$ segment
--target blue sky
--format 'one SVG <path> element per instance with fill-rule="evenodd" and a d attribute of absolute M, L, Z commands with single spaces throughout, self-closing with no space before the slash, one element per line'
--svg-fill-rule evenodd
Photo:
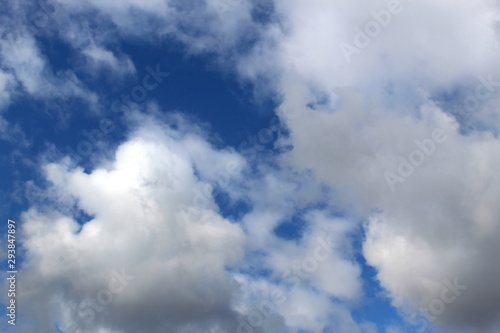
<path fill-rule="evenodd" d="M 15 326 L 5 314 L 0 327 L 4 332 L 125 333 L 154 332 L 275 332 L 308 333 L 497 332 L 500 327 L 499 268 L 492 264 L 500 252 L 498 195 L 500 143 L 498 136 L 499 77 L 498 49 L 500 7 L 490 2 L 379 0 L 367 3 L 284 0 L 208 0 L 44 1 L 21 4 L 7 0 L 0 25 L 0 204 L 2 223 L 3 271 L 7 274 L 7 219 L 16 220 L 17 304 Z M 4 280 L 2 307 L 10 302 Z"/>

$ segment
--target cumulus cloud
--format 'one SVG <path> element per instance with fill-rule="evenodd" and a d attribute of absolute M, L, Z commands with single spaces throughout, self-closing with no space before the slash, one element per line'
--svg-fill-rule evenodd
<path fill-rule="evenodd" d="M 230 149 L 215 149 L 209 142 L 208 133 L 176 114 L 165 122 L 153 117 L 138 115 L 130 120 L 137 124 L 129 138 L 117 148 L 114 158 L 86 172 L 66 159 L 46 164 L 42 169 L 48 185 L 33 192 L 31 208 L 22 215 L 24 243 L 27 254 L 19 300 L 32 303 L 21 313 L 28 319 L 19 326 L 27 332 L 35 325 L 51 332 L 56 321 L 64 331 L 159 332 L 166 330 L 174 332 L 236 332 L 250 328 L 254 332 L 266 332 L 277 329 L 321 331 L 328 328 L 354 332 L 373 332 L 373 325 L 366 323 L 359 324 L 353 319 L 350 306 L 362 297 L 361 269 L 355 261 L 351 241 L 357 227 L 327 210 L 304 208 L 305 230 L 298 240 L 286 240 L 275 233 L 276 227 L 290 219 L 301 205 L 275 199 L 285 194 L 306 206 L 317 201 L 321 194 L 315 183 L 285 177 L 286 172 L 280 172 L 249 183 L 246 177 L 250 171 L 243 157 Z M 214 188 L 227 191 L 234 200 L 251 200 L 251 211 L 236 223 L 221 216 L 212 192 Z M 267 279 L 258 273 L 262 270 L 270 271 Z M 221 182 L 221 169 L 230 180 Z M 44 308 L 38 304 L 51 304 Z"/>
<path fill-rule="evenodd" d="M 197 154 L 219 157 L 224 156 L 199 138 L 172 137 L 158 128 L 150 127 L 133 135 L 117 149 L 115 158 L 107 164 L 86 173 L 81 168 L 70 168 L 64 160 L 46 165 L 44 169 L 48 182 L 57 189 L 58 198 L 44 198 L 59 201 L 59 209 L 39 203 L 23 214 L 23 231 L 27 255 L 26 271 L 21 298 L 26 306 L 25 317 L 40 319 L 44 333 L 53 331 L 53 319 L 58 320 L 68 333 L 77 326 L 83 332 L 95 332 L 99 330 L 127 332 L 168 330 L 173 332 L 222 330 L 231 331 L 236 314 L 231 305 L 232 296 L 238 289 L 237 282 L 226 272 L 226 266 L 233 264 L 243 256 L 244 235 L 240 227 L 221 217 L 211 195 L 206 192 L 207 183 L 200 181 L 195 175 L 191 152 L 181 149 L 189 139 L 192 146 L 198 146 Z M 194 199 L 196 192 L 205 193 L 203 203 Z M 195 218 L 185 212 L 195 208 L 199 213 Z M 85 220 L 78 220 L 78 211 L 84 212 Z M 42 309 L 41 304 L 52 305 Z"/>
<path fill-rule="evenodd" d="M 31 269 L 48 287 L 42 291 L 28 288 L 34 299 L 50 299 L 57 304 L 74 303 L 73 310 L 56 312 L 63 322 L 95 329 L 124 330 L 138 318 L 147 318 L 154 329 L 196 330 L 203 325 L 213 330 L 235 328 L 236 311 L 250 311 L 252 307 L 240 299 L 233 308 L 230 300 L 239 291 L 248 299 L 276 287 L 291 301 L 274 305 L 279 317 L 260 328 L 285 326 L 320 331 L 332 321 L 341 332 L 375 331 L 371 324 L 356 324 L 343 303 L 357 299 L 361 293 L 359 269 L 343 242 L 357 226 L 355 222 L 333 216 L 328 210 L 308 210 L 306 231 L 297 242 L 280 239 L 273 231 L 305 203 L 324 200 L 316 182 L 327 185 L 336 195 L 328 202 L 356 216 L 352 220 L 365 220 L 364 258 L 377 269 L 377 277 L 395 304 L 414 323 L 446 323 L 459 329 L 492 330 L 499 327 L 500 297 L 496 285 L 500 271 L 494 263 L 500 251 L 498 217 L 498 125 L 500 74 L 498 67 L 499 10 L 497 1 L 376 0 L 371 2 L 274 0 L 265 19 L 255 14 L 257 6 L 245 1 L 231 3 L 223 0 L 193 2 L 132 0 L 124 2 L 58 1 L 71 15 L 57 18 L 56 22 L 70 22 L 70 16 L 98 11 L 98 22 L 112 21 L 115 34 L 152 40 L 171 37 L 186 44 L 189 53 L 215 53 L 242 76 L 273 90 L 283 101 L 277 111 L 290 136 L 279 140 L 282 145 L 293 149 L 277 159 L 283 167 L 258 178 L 253 185 L 227 189 L 233 196 L 251 201 L 253 208 L 237 226 L 220 216 L 208 185 L 217 182 L 216 172 L 234 160 L 244 166 L 242 157 L 232 152 L 219 151 L 195 135 L 160 134 L 161 141 L 141 129 L 117 150 L 115 160 L 88 173 L 59 162 L 45 166 L 46 175 L 68 205 L 77 207 L 91 217 L 82 227 L 75 219 L 71 207 L 66 214 L 36 207 L 25 213 L 28 252 L 46 266 L 31 262 Z M 9 70 L 0 76 L 1 101 L 8 101 L 14 78 L 29 94 L 47 90 L 40 78 L 47 70 L 32 38 L 23 34 L 4 46 L 10 50 L 4 61 Z M 108 307 L 111 320 L 99 316 L 89 325 L 78 314 L 78 300 L 97 293 L 107 282 L 110 267 L 138 276 L 145 270 L 152 273 L 143 281 L 133 280 L 137 287 L 123 290 Z M 104 32 L 112 29 L 104 24 L 97 29 L 82 29 L 75 23 L 60 35 L 86 56 L 115 69 L 128 62 L 110 50 Z M 335 236 L 332 244 L 339 244 L 328 261 L 301 279 L 301 287 L 290 291 L 280 279 L 290 266 L 303 265 L 303 253 L 315 253 L 318 236 L 329 232 Z M 224 269 L 248 254 L 265 253 L 248 261 L 269 269 L 270 279 L 245 273 L 231 275 Z M 51 251 L 75 256 L 75 268 L 65 268 L 52 262 Z M 193 309 L 191 316 L 175 318 L 156 309 L 171 309 L 176 302 Z M 59 282 L 89 271 L 92 262 L 98 274 L 62 288 Z M 450 294 L 450 284 L 465 286 L 451 303 L 441 297 Z M 108 235 L 115 243 L 97 242 L 96 234 Z M 68 73 L 71 92 L 81 91 Z M 307 174 L 306 181 L 290 180 L 286 177 Z M 179 223 L 186 209 L 194 219 Z M 180 275 L 186 276 L 176 288 L 173 281 Z M 151 260 L 141 261 L 143 247 Z M 165 280 L 165 290 L 152 288 Z M 293 204 L 275 203 L 283 197 Z M 101 258 L 95 254 L 101 251 L 111 254 Z M 192 283 L 200 289 L 185 291 Z M 334 284 L 326 278 L 335 273 Z M 389 327 L 387 332 L 397 332 L 399 328 Z M 49 232 L 40 225 L 53 225 Z"/>
<path fill-rule="evenodd" d="M 368 262 L 378 269 L 378 279 L 389 292 L 395 305 L 411 313 L 420 307 L 434 315 L 428 325 L 438 320 L 460 328 L 491 329 L 498 326 L 499 298 L 494 291 L 499 272 L 492 263 L 500 248 L 494 244 L 498 234 L 498 210 L 493 203 L 499 194 L 493 189 L 499 177 L 493 166 L 498 163 L 497 124 L 468 126 L 461 114 L 497 113 L 498 77 L 498 61 L 494 54 L 497 37 L 498 7 L 490 2 L 400 2 L 401 9 L 386 26 L 378 22 L 378 36 L 356 37 L 356 28 L 365 29 L 368 22 L 375 22 L 383 9 L 387 15 L 389 3 L 381 1 L 370 4 L 314 1 L 307 4 L 297 3 L 278 6 L 289 25 L 278 52 L 280 59 L 288 67 L 281 79 L 283 102 L 280 113 L 291 131 L 289 141 L 294 148 L 287 158 L 294 164 L 313 171 L 317 177 L 342 193 L 343 205 L 352 205 L 356 213 L 367 218 L 364 254 Z M 442 311 L 437 304 L 444 287 L 443 282 L 456 280 L 468 288 Z M 355 46 L 356 38 L 370 40 L 348 62 L 340 47 L 344 41 Z M 454 91 L 454 98 L 444 98 L 443 93 Z"/>
<path fill-rule="evenodd" d="M 242 287 L 242 293 L 237 303 L 237 307 L 243 316 L 239 327 L 262 328 L 266 332 L 271 331 L 281 324 L 289 331 L 294 332 L 308 331 L 319 332 L 327 329 L 356 332 L 370 332 L 367 327 L 373 327 L 368 323 L 357 323 L 352 316 L 352 311 L 363 296 L 363 283 L 361 279 L 361 268 L 354 258 L 355 252 L 352 243 L 358 230 L 356 224 L 326 208 L 319 208 L 318 202 L 323 202 L 328 195 L 317 182 L 308 175 L 289 169 L 287 163 L 280 166 L 265 167 L 249 182 L 248 170 L 243 170 L 244 179 L 228 188 L 230 195 L 250 203 L 251 209 L 240 219 L 246 235 L 245 258 L 238 264 L 236 278 Z M 292 235 L 278 232 L 281 227 L 287 229 L 287 225 L 296 228 Z"/>

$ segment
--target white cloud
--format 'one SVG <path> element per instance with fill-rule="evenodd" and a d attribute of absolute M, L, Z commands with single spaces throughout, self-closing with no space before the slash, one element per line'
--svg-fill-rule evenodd
<path fill-rule="evenodd" d="M 2 39 L 2 45 L 4 61 L 4 65 L 5 65 L 13 69 L 17 79 L 21 82 L 24 88 L 28 93 L 32 94 L 37 91 L 42 89 L 43 83 L 42 79 L 45 62 L 40 56 L 34 40 L 31 38 L 23 38 L 25 37 L 15 38 L 11 36 L 11 39 Z"/>
<path fill-rule="evenodd" d="M 76 325 L 86 332 L 108 329 L 112 331 L 131 332 L 139 329 L 151 331 L 205 331 L 205 326 L 230 331 L 236 321 L 230 300 L 237 291 L 237 284 L 226 271 L 226 266 L 235 264 L 243 255 L 244 235 L 240 227 L 221 217 L 211 196 L 207 196 L 208 205 L 201 205 L 193 200 L 193 191 L 203 191 L 206 184 L 196 178 L 189 150 L 184 152 L 185 138 L 174 138 L 157 127 L 148 127 L 144 132 L 155 133 L 154 137 L 142 137 L 139 131 L 117 149 L 115 160 L 86 174 L 81 168 L 69 169 L 64 161 L 46 165 L 44 169 L 47 177 L 67 204 L 71 202 L 92 217 L 80 228 L 73 215 L 64 215 L 48 206 L 34 206 L 22 216 L 28 263 L 25 270 L 21 300 L 30 300 L 28 318 L 47 319 L 42 327 L 45 332 L 51 331 L 52 320 L 64 321 L 66 325 Z M 103 307 L 101 311 L 92 310 L 83 303 L 86 297 L 99 297 L 99 292 L 108 288 L 115 294 L 110 304 L 97 303 Z M 112 270 L 122 273 L 122 268 L 125 275 L 130 275 L 129 286 L 115 293 L 111 287 Z M 196 220 L 184 214 L 184 210 L 190 207 L 199 209 L 201 215 Z M 211 156 L 219 153 L 206 144 L 196 153 Z M 42 311 L 40 304 L 54 305 Z M 64 308 L 72 310 L 63 314 Z"/>
<path fill-rule="evenodd" d="M 386 328 L 386 333 L 401 333 L 403 332 L 399 327 L 395 326 L 390 326 Z"/>
<path fill-rule="evenodd" d="M 118 57 L 110 51 L 93 45 L 84 49 L 82 53 L 90 59 L 94 67 L 99 68 L 99 66 L 106 66 L 110 68 L 115 72 L 122 75 L 129 74 L 135 74 L 136 70 L 134 65 L 131 60 L 127 57 Z"/>
<path fill-rule="evenodd" d="M 61 97 L 74 96 L 79 97 L 86 101 L 93 107 L 97 101 L 97 96 L 86 89 L 74 74 L 70 71 L 54 73 L 41 53 L 34 38 L 30 34 L 13 32 L 8 34 L 0 40 L 1 52 L 3 57 L 2 64 L 6 69 L 8 74 L 16 80 L 26 93 L 36 98 L 49 99 Z"/>
<path fill-rule="evenodd" d="M 500 299 L 496 286 L 500 270 L 493 264 L 500 251 L 495 241 L 499 235 L 497 199 L 499 142 L 497 138 L 499 97 L 496 89 L 488 100 L 480 102 L 466 132 L 463 120 L 449 115 L 465 109 L 464 101 L 478 83 L 478 77 L 493 76 L 495 83 L 500 77 L 497 52 L 499 12 L 497 3 L 490 1 L 404 1 L 390 17 L 390 23 L 379 24 L 380 32 L 371 38 L 356 35 L 356 28 L 364 30 L 399 2 L 378 0 L 373 2 L 276 0 L 274 21 L 267 25 L 252 23 L 251 5 L 243 1 L 236 10 L 221 10 L 221 0 L 202 2 L 199 6 L 173 1 L 129 1 L 125 3 L 60 1 L 73 13 L 85 13 L 94 8 L 115 23 L 119 34 L 153 40 L 170 35 L 189 45 L 189 52 L 215 52 L 224 60 L 231 59 L 241 75 L 272 88 L 277 86 L 283 99 L 281 118 L 290 130 L 290 138 L 281 142 L 293 144 L 293 150 L 281 158 L 280 164 L 311 171 L 314 178 L 330 186 L 337 194 L 335 203 L 367 219 L 364 254 L 369 263 L 377 268 L 379 279 L 397 306 L 427 306 L 442 292 L 442 280 L 457 278 L 469 287 L 438 319 L 458 326 L 480 328 L 499 327 Z M 47 167 L 50 178 L 69 195 L 77 197 L 80 207 L 95 216 L 77 236 L 71 233 L 76 224 L 68 217 L 33 209 L 29 213 L 33 244 L 49 244 L 61 251 L 83 238 L 79 250 L 89 255 L 99 248 L 112 252 L 129 242 L 135 226 L 124 221 L 143 218 L 149 237 L 164 236 L 170 240 L 170 227 L 181 235 L 164 247 L 155 241 L 148 245 L 153 259 L 147 269 L 159 272 L 150 279 L 175 273 L 174 268 L 160 266 L 165 254 L 176 253 L 183 241 L 194 244 L 187 254 L 200 254 L 220 264 L 213 272 L 201 261 L 194 260 L 190 283 L 201 283 L 195 278 L 205 270 L 230 282 L 222 266 L 238 258 L 221 245 L 242 237 L 239 228 L 218 216 L 213 199 L 193 200 L 192 188 L 206 193 L 208 188 L 191 174 L 196 167 L 204 180 L 214 182 L 213 174 L 239 156 L 229 152 L 216 151 L 197 137 L 184 136 L 182 145 L 166 136 L 157 144 L 143 133 L 120 147 L 115 163 L 87 174 L 57 164 Z M 268 267 L 277 275 L 311 249 L 316 231 L 345 223 L 315 216 L 310 233 L 295 246 L 273 236 L 273 229 L 297 207 L 301 195 L 311 201 L 319 195 L 314 190 L 297 190 L 297 182 L 287 181 L 287 167 L 259 179 L 247 195 L 256 206 L 241 222 L 248 232 L 248 249 L 266 250 Z M 308 279 L 321 293 L 300 289 L 290 294 L 290 298 L 311 305 L 314 313 L 306 311 L 298 321 L 294 301 L 279 309 L 283 322 L 319 331 L 331 305 L 326 295 L 351 299 L 359 294 L 358 268 L 337 251 L 335 259 L 314 272 Z M 12 50 L 4 62 L 27 91 L 34 94 L 43 90 L 44 61 L 31 38 L 22 36 L 6 47 Z M 116 67 L 116 59 L 96 32 L 80 31 L 75 24 L 64 37 L 69 40 L 91 39 L 96 48 L 77 45 L 87 55 Z M 174 224 L 163 225 L 156 219 L 176 220 L 181 207 L 195 204 L 211 221 L 200 230 Z M 230 312 L 228 301 L 236 286 L 208 281 L 222 291 L 215 298 L 222 317 Z M 421 154 L 421 165 L 401 176 L 401 162 Z M 422 144 L 431 140 L 436 129 L 443 129 L 447 139 L 433 143 L 432 153 L 426 154 Z M 121 296 L 139 307 L 143 299 L 127 290 L 110 306 L 122 309 Z M 58 246 L 47 232 L 36 226 L 51 222 L 64 241 Z M 241 55 L 234 49 L 248 35 L 259 42 Z M 325 277 L 335 271 L 340 282 L 351 281 L 348 288 L 340 289 L 328 284 Z M 92 243 L 94 233 L 116 236 L 116 244 Z M 359 50 L 348 60 L 340 47 L 347 42 Z M 392 189 L 385 175 L 388 171 L 401 177 Z M 141 289 L 159 304 L 167 305 L 145 286 Z M 79 297 L 92 288 L 84 284 L 72 292 Z M 33 245 L 31 251 L 47 261 L 49 255 Z M 131 267 L 127 256 L 115 256 L 121 259 L 113 264 Z M 292 204 L 276 204 L 276 197 L 293 198 Z M 100 257 L 98 272 L 112 264 Z M 346 318 L 341 329 L 347 331 L 352 322 Z M 215 235 L 221 243 L 213 244 L 207 235 Z M 130 259 L 137 255 L 133 248 L 127 248 Z M 194 304 L 204 297 L 191 294 Z M 345 236 L 349 226 L 336 232 Z M 242 198 L 242 188 L 233 189 Z M 92 284 L 106 279 L 101 275 Z M 338 313 L 349 311 L 340 306 Z"/>
<path fill-rule="evenodd" d="M 355 299 L 360 296 L 361 283 L 359 279 L 360 269 L 351 259 L 352 253 L 349 253 L 349 233 L 355 225 L 346 221 L 328 217 L 325 212 L 313 211 L 305 218 L 308 223 L 307 230 L 298 244 L 281 241 L 274 239 L 267 242 L 274 245 L 270 248 L 266 262 L 266 266 L 273 269 L 275 275 L 284 276 L 295 272 L 294 268 L 299 268 L 298 271 L 302 273 L 309 284 L 323 293 L 341 299 Z"/>
<path fill-rule="evenodd" d="M 264 331 L 273 331 L 266 326 L 282 322 L 291 333 L 306 330 L 321 332 L 327 328 L 340 331 L 361 332 L 363 326 L 355 322 L 351 317 L 350 302 L 354 303 L 362 297 L 361 269 L 355 261 L 351 241 L 357 225 L 344 218 L 336 217 L 329 210 L 313 209 L 309 207 L 324 199 L 324 193 L 318 189 L 317 184 L 305 174 L 297 175 L 290 170 L 266 168 L 263 178 L 252 176 L 252 182 L 245 182 L 244 194 L 239 194 L 251 203 L 253 209 L 242 218 L 241 222 L 247 234 L 246 249 L 246 258 L 238 265 L 243 273 L 236 277 L 242 286 L 243 296 L 238 303 L 238 310 L 244 314 L 243 322 L 254 327 L 264 328 Z M 290 222 L 294 216 L 300 215 L 303 223 L 302 230 L 296 239 L 283 239 L 274 232 L 280 224 Z M 261 276 L 262 271 L 266 271 L 266 277 Z"/>
<path fill-rule="evenodd" d="M 495 54 L 499 13 L 497 5 L 487 1 L 401 2 L 402 9 L 380 33 L 347 64 L 339 45 L 343 42 L 354 44 L 355 29 L 375 20 L 371 12 L 388 8 L 389 2 L 379 1 L 369 4 L 344 1 L 328 2 L 319 0 L 306 3 L 298 1 L 275 2 L 284 27 L 282 38 L 275 37 L 277 63 L 284 75 L 279 78 L 283 103 L 280 108 L 281 117 L 290 129 L 290 139 L 283 142 L 293 145 L 293 150 L 283 158 L 292 164 L 311 171 L 319 179 L 332 187 L 341 196 L 332 204 L 341 205 L 368 219 L 364 253 L 369 263 L 378 269 L 378 277 L 397 305 L 406 309 L 407 305 L 428 307 L 442 291 L 443 280 L 456 278 L 469 287 L 435 319 L 458 327 L 489 328 L 499 326 L 500 298 L 494 291 L 499 272 L 492 263 L 500 248 L 494 244 L 499 232 L 498 217 L 500 212 L 493 203 L 500 195 L 495 189 L 499 178 L 493 166 L 498 164 L 498 122 L 492 117 L 498 113 L 498 58 Z M 464 120 L 449 115 L 465 109 L 464 100 L 477 89 L 480 80 L 489 76 L 495 81 L 489 86 L 492 95 L 474 111 L 486 126 L 475 126 L 464 131 Z M 392 191 L 384 175 L 387 171 L 402 176 Z M 416 161 L 417 167 L 408 167 L 405 176 L 397 173 L 403 159 Z M 455 93 L 453 100 L 443 98 L 443 92 Z M 436 130 L 441 131 L 443 140 L 434 140 Z M 487 110 L 494 122 L 483 121 Z"/>
<path fill-rule="evenodd" d="M 14 78 L 10 73 L 2 71 L 0 71 L 0 110 L 1 110 L 10 104 L 11 98 L 11 96 L 14 91 L 15 83 L 16 85 Z"/>
<path fill-rule="evenodd" d="M 305 79 L 329 92 L 335 87 L 352 85 L 372 91 L 389 80 L 397 80 L 406 86 L 424 84 L 431 88 L 439 84 L 454 84 L 472 73 L 492 70 L 492 65 L 496 63 L 495 51 L 492 47 L 496 38 L 495 25 L 499 18 L 494 6 L 486 1 L 446 1 L 438 3 L 427 1 L 388 1 L 382 0 L 366 3 L 343 1 L 328 2 L 319 0 L 306 3 L 299 1 L 276 1 L 276 5 L 286 24 L 286 33 L 280 43 L 280 59 L 286 67 L 294 66 Z M 391 3 L 400 3 L 398 14 L 391 14 L 386 27 L 381 26 L 380 32 L 374 37 L 365 37 L 367 47 L 358 47 L 359 53 L 352 55 L 352 63 L 347 63 L 341 48 L 343 42 L 355 46 L 356 27 L 364 31 L 368 22 L 377 22 L 372 12 L 388 11 Z M 457 58 L 457 50 L 461 56 Z"/>

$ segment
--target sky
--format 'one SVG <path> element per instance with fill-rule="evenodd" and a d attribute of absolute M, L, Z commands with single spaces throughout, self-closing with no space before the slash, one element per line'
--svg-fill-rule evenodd
<path fill-rule="evenodd" d="M 500 1 L 496 0 L 98 0 L 47 0 L 22 2 L 3 0 L 0 14 L 0 219 L 2 332 L 41 333 L 477 333 L 500 333 L 500 241 L 500 112 Z M 8 273 L 13 243 L 15 247 L 15 284 Z M 15 311 L 6 308 L 15 300 Z"/>

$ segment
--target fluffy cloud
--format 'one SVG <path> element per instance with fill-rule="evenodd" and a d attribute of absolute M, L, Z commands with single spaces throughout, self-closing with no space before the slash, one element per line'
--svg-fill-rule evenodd
<path fill-rule="evenodd" d="M 231 195 L 243 198 L 252 205 L 252 209 L 242 217 L 241 222 L 246 234 L 245 258 L 239 263 L 236 278 L 241 283 L 242 294 L 236 307 L 244 314 L 240 327 L 263 328 L 265 332 L 272 331 L 282 323 L 289 332 L 309 331 L 320 332 L 326 329 L 356 332 L 365 332 L 365 324 L 356 323 L 351 312 L 355 303 L 362 298 L 361 268 L 354 258 L 355 253 L 352 242 L 358 230 L 356 224 L 326 208 L 319 208 L 318 202 L 323 202 L 328 195 L 317 182 L 305 173 L 298 173 L 288 169 L 286 163 L 279 167 L 262 168 L 262 177 L 253 176 L 252 182 L 244 182 L 244 192 L 237 187 Z M 296 229 L 293 235 L 277 232 L 281 227 L 293 224 Z"/>
<path fill-rule="evenodd" d="M 35 205 L 22 216 L 27 256 L 21 299 L 26 306 L 24 314 L 28 319 L 38 318 L 45 332 L 53 331 L 53 320 L 58 320 L 68 333 L 76 326 L 83 332 L 110 331 L 130 332 L 147 331 L 231 331 L 236 322 L 236 312 L 231 308 L 232 296 L 238 289 L 237 282 L 226 272 L 226 266 L 233 264 L 243 256 L 244 235 L 240 227 L 220 216 L 205 183 L 196 178 L 193 159 L 199 158 L 181 148 L 190 145 L 197 154 L 223 160 L 232 157 L 232 153 L 218 152 L 198 137 L 173 137 L 157 127 L 149 127 L 139 131 L 117 149 L 114 160 L 87 173 L 79 168 L 70 168 L 64 161 L 48 164 L 44 168 L 47 179 L 57 191 L 58 210 L 55 205 Z M 195 193 L 205 193 L 204 201 L 195 200 Z M 78 216 L 86 216 L 86 221 L 77 221 Z M 197 210 L 197 216 L 189 214 L 189 210 Z M 52 305 L 41 309 L 40 304 Z"/>
<path fill-rule="evenodd" d="M 495 5 L 488 1 L 469 2 L 465 1 L 442 1 L 438 3 L 427 1 L 387 1 L 381 0 L 364 3 L 341 1 L 330 2 L 318 0 L 306 3 L 299 1 L 276 1 L 276 7 L 286 23 L 287 30 L 280 44 L 280 60 L 287 66 L 294 66 L 307 81 L 331 93 L 331 89 L 341 86 L 353 85 L 371 92 L 382 87 L 389 82 L 412 86 L 425 84 L 427 89 L 442 84 L 455 86 L 457 80 L 467 79 L 469 75 L 483 71 L 490 72 L 497 61 L 495 43 L 498 38 L 495 29 L 499 18 Z M 343 51 L 343 44 L 348 44 L 357 49 L 352 55 Z M 458 51 L 462 56 L 456 57 Z"/>
<path fill-rule="evenodd" d="M 499 3 L 492 1 L 382 1 L 365 2 L 274 0 L 267 21 L 255 14 L 256 8 L 247 2 L 205 1 L 188 4 L 177 1 L 128 1 L 123 3 L 58 1 L 71 15 L 58 17 L 54 24 L 70 23 L 72 15 L 98 11 L 98 22 L 112 21 L 115 34 L 154 40 L 169 36 L 188 45 L 188 53 L 216 53 L 245 78 L 277 90 L 283 103 L 277 111 L 291 135 L 280 143 L 294 147 L 278 161 L 292 169 L 311 171 L 308 181 L 326 183 L 336 194 L 330 203 L 366 220 L 363 254 L 397 307 L 407 312 L 411 322 L 443 322 L 459 328 L 490 329 L 499 327 L 500 299 L 496 286 L 500 271 L 494 263 L 499 253 L 498 198 L 498 118 L 500 74 L 498 63 Z M 357 226 L 320 211 L 307 216 L 308 230 L 296 244 L 276 237 L 273 230 L 303 202 L 312 202 L 320 196 L 316 186 L 298 191 L 300 181 L 289 181 L 287 167 L 254 181 L 258 186 L 227 189 L 234 196 L 251 200 L 254 209 L 242 219 L 245 237 L 239 227 L 222 218 L 206 184 L 216 182 L 215 173 L 237 156 L 216 150 L 195 136 L 153 138 L 144 129 L 117 150 L 116 160 L 87 174 L 59 163 L 49 165 L 44 169 L 65 202 L 75 200 L 75 205 L 92 217 L 81 229 L 73 216 L 35 208 L 25 214 L 29 253 L 47 266 L 32 264 L 34 275 L 42 277 L 48 287 L 34 298 L 48 299 L 49 295 L 61 295 L 56 305 L 97 293 L 105 281 L 110 267 L 130 269 L 131 275 L 146 270 L 152 274 L 134 289 L 126 289 L 106 308 L 125 315 L 117 321 L 95 318 L 93 329 L 122 329 L 147 312 L 156 329 L 195 329 L 187 322 L 207 323 L 208 318 L 217 318 L 207 326 L 214 330 L 232 328 L 226 319 L 236 317 L 230 300 L 239 286 L 249 298 L 271 287 L 281 288 L 292 302 L 275 307 L 279 317 L 273 324 L 320 331 L 333 315 L 340 331 L 374 330 L 369 324 L 362 327 L 354 323 L 347 308 L 330 301 L 329 297 L 351 301 L 360 295 L 359 270 L 350 253 L 336 249 L 333 258 L 303 279 L 306 286 L 290 291 L 278 279 L 290 266 L 302 264 L 301 254 L 314 252 L 319 231 L 337 234 L 337 243 Z M 43 88 L 40 78 L 45 66 L 32 38 L 24 35 L 5 46 L 23 56 L 5 58 L 10 72 L 0 77 L 5 92 L 16 81 L 32 94 Z M 84 55 L 117 68 L 120 57 L 108 49 L 106 32 L 113 29 L 104 25 L 92 30 L 71 22 L 61 36 Z M 96 262 L 96 275 L 61 290 L 58 278 L 70 281 L 77 271 L 60 272 L 51 262 L 50 251 L 73 253 L 78 271 L 88 271 L 90 262 Z M 269 281 L 242 274 L 233 279 L 223 268 L 238 261 L 244 253 L 265 252 L 264 259 L 251 259 L 272 272 Z M 194 309 L 190 318 L 181 317 L 179 322 L 146 309 L 168 308 L 177 301 Z M 419 308 L 430 312 L 455 281 L 468 287 L 442 310 L 426 316 Z M 179 291 L 192 283 L 201 287 L 181 297 L 172 284 L 181 270 L 187 279 L 180 281 Z M 76 309 L 60 315 L 67 324 L 80 320 Z M 164 280 L 173 297 L 149 286 Z M 177 224 L 186 208 L 195 221 Z M 95 234 L 106 235 L 116 243 L 97 242 Z M 151 260 L 141 261 L 138 249 L 146 248 Z M 139 291 L 157 303 L 149 308 Z M 289 199 L 293 204 L 276 204 L 276 197 Z M 334 273 L 337 284 L 329 284 L 326 277 Z M 92 255 L 103 251 L 112 254 L 104 258 Z M 55 226 L 50 232 L 39 226 L 48 224 Z M 311 307 L 299 311 L 296 304 L 306 304 Z M 241 311 L 249 310 L 248 304 L 240 303 Z M 110 324 L 122 321 L 125 326 L 115 327 Z M 142 228 L 129 221 L 143 221 Z M 203 303 L 210 294 L 213 303 Z M 64 242 L 52 241 L 55 234 Z"/>
<path fill-rule="evenodd" d="M 386 27 L 379 23 L 380 33 L 351 57 L 353 62 L 347 63 L 340 47 L 342 41 L 354 45 L 355 27 L 363 29 L 368 22 L 377 22 L 372 11 L 387 10 L 389 3 L 381 1 L 368 6 L 358 3 L 313 1 L 278 7 L 289 24 L 278 53 L 288 68 L 280 81 L 284 98 L 280 113 L 291 131 L 289 142 L 294 148 L 286 160 L 312 171 L 320 179 L 341 193 L 343 205 L 352 207 L 360 216 L 367 217 L 364 253 L 368 263 L 378 268 L 378 278 L 390 294 L 395 305 L 408 312 L 413 323 L 424 318 L 427 326 L 436 321 L 447 322 L 458 328 L 491 329 L 498 326 L 500 297 L 494 291 L 499 272 L 493 263 L 500 250 L 494 241 L 499 237 L 498 210 L 494 202 L 499 195 L 494 184 L 498 182 L 498 172 L 492 167 L 498 163 L 499 142 L 496 136 L 498 124 L 494 119 L 498 109 L 498 58 L 494 57 L 499 10 L 492 2 L 401 2 L 401 10 Z M 445 280 L 467 286 L 453 302 L 441 309 L 438 302 L 446 287 Z M 490 112 L 489 125 L 471 119 L 484 116 Z M 443 96 L 446 92 L 453 92 L 453 98 Z M 428 311 L 431 315 L 427 320 L 423 311 Z"/>
<path fill-rule="evenodd" d="M 296 180 L 283 179 L 284 172 L 250 183 L 245 180 L 248 170 L 242 157 L 231 150 L 217 150 L 210 145 L 203 131 L 179 116 L 174 116 L 168 124 L 175 124 L 176 130 L 148 115 L 132 118 L 138 125 L 129 139 L 117 148 L 114 158 L 87 172 L 72 165 L 68 158 L 42 167 L 49 186 L 36 192 L 30 209 L 22 215 L 24 242 L 27 254 L 19 300 L 32 304 L 21 313 L 28 320 L 21 323 L 21 329 L 28 332 L 37 326 L 50 333 L 56 321 L 67 332 L 79 331 L 88 332 L 152 332 L 168 330 L 174 332 L 235 332 L 250 327 L 254 333 L 279 329 L 320 331 L 326 328 L 357 332 L 372 332 L 369 324 L 358 325 L 343 302 L 353 302 L 361 298 L 360 267 L 354 262 L 351 241 L 357 226 L 322 209 L 305 209 L 306 230 L 297 242 L 278 237 L 274 230 L 281 223 L 288 220 L 299 205 L 267 201 L 281 190 L 296 201 L 315 202 L 320 194 L 308 185 L 292 194 L 287 189 L 298 185 Z M 212 194 L 213 187 L 229 192 L 232 197 L 252 201 L 252 210 L 237 224 L 222 217 Z M 221 182 L 220 170 L 226 170 L 230 182 Z M 268 270 L 272 276 L 268 279 L 259 274 L 260 270 Z M 260 193 L 269 193 L 269 198 L 263 197 Z M 51 304 L 44 308 L 38 304 Z"/>

